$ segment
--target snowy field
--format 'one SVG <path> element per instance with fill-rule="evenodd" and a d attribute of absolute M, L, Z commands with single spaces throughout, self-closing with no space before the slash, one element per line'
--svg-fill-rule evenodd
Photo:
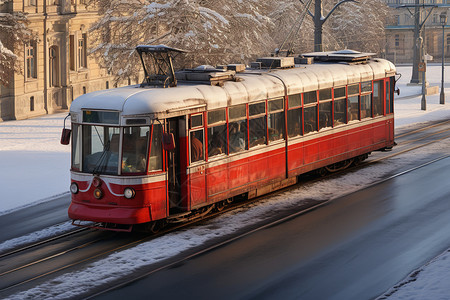
<path fill-rule="evenodd" d="M 450 140 L 445 140 L 439 145 L 432 145 L 423 150 L 393 158 L 386 164 L 368 167 L 340 178 L 320 183 L 320 189 L 313 183 L 265 199 L 248 209 L 225 214 L 203 225 L 167 235 L 124 251 L 118 252 L 77 272 L 66 274 L 27 291 L 14 295 L 9 299 L 61 299 L 76 296 L 101 283 L 106 283 L 131 273 L 138 268 L 163 260 L 215 237 L 227 235 L 245 226 L 265 219 L 279 209 L 283 210 L 297 205 L 307 199 L 330 199 L 330 195 L 336 197 L 343 196 L 336 193 L 336 185 L 347 194 L 374 183 L 393 171 L 413 161 L 426 157 L 429 152 L 438 152 L 450 148 Z M 59 140 L 65 114 L 57 114 L 23 121 L 11 121 L 0 123 L 0 186 L 1 195 L 0 215 L 31 205 L 50 200 L 57 196 L 68 192 L 70 180 L 70 147 L 60 145 Z M 399 67 L 397 71 L 403 75 L 398 84 L 401 92 L 395 103 L 395 120 L 396 130 L 403 129 L 415 124 L 435 120 L 450 119 L 450 86 L 446 89 L 447 105 L 439 105 L 439 94 L 427 96 L 427 111 L 420 111 L 421 86 L 406 86 L 411 77 L 411 67 Z M 424 267 L 418 274 L 412 273 L 414 281 L 406 277 L 405 283 L 395 287 L 378 299 L 448 299 L 450 282 L 450 263 L 449 250 Z M 17 245 L 67 230 L 72 226 L 67 223 L 9 241 L 0 241 L 0 252 Z M 440 85 L 440 66 L 428 65 L 428 77 L 431 86 Z M 450 71 L 446 71 L 446 78 L 450 80 Z"/>

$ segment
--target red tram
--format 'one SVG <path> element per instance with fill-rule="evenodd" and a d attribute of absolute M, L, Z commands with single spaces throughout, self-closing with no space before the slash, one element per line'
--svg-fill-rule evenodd
<path fill-rule="evenodd" d="M 71 185 L 72 201 L 68 212 L 75 225 L 100 227 L 113 230 L 131 230 L 134 225 L 143 224 L 152 228 L 160 222 L 175 222 L 192 217 L 215 207 L 219 208 L 234 197 L 244 195 L 250 198 L 296 183 L 299 174 L 323 168 L 333 171 L 365 157 L 372 151 L 390 148 L 394 145 L 394 126 L 393 99 L 396 69 L 391 62 L 362 53 L 347 51 L 304 54 L 303 58 L 285 57 L 273 57 L 260 59 L 249 68 L 238 65 L 230 65 L 222 69 L 203 66 L 195 69 L 173 72 L 170 53 L 177 53 L 181 50 L 161 46 L 141 46 L 137 48 L 143 62 L 146 80 L 143 84 L 95 92 L 80 96 L 71 104 L 72 138 Z M 156 75 L 145 69 L 144 55 L 164 55 L 170 66 L 168 73 Z M 84 221 L 97 222 L 89 226 Z"/>

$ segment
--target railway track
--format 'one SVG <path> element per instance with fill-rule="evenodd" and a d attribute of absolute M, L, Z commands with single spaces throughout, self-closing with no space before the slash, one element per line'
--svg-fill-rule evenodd
<path fill-rule="evenodd" d="M 111 253 L 132 247 L 185 227 L 191 226 L 199 221 L 195 221 L 169 227 L 156 234 L 152 235 L 138 233 L 130 234 L 81 229 L 67 233 L 7 252 L 0 255 L 0 299 L 17 291 L 26 289 L 66 271 L 75 269 L 87 263 L 104 257 Z M 393 152 L 382 152 L 379 156 L 350 169 L 361 168 L 369 164 L 378 163 L 389 158 L 425 147 L 443 140 L 450 138 L 450 121 L 444 121 L 421 128 L 412 130 L 399 134 L 396 138 L 398 144 Z M 192 253 L 177 260 L 160 266 L 147 272 L 142 273 L 126 282 L 121 280 L 120 284 L 114 285 L 109 289 L 116 288 L 158 271 L 172 266 L 185 260 L 257 231 L 277 224 L 291 218 L 298 216 L 327 203 L 327 201 L 311 201 L 292 214 L 287 214 L 281 218 L 253 228 L 238 235 L 234 235 L 208 247 Z M 260 200 L 254 199 L 243 202 L 239 202 L 224 208 L 219 212 L 215 212 L 201 219 L 202 222 L 225 212 L 237 209 Z M 447 158 L 448 154 L 432 160 Z M 312 180 L 323 180 L 325 177 L 317 177 Z M 331 174 L 335 176 L 345 171 Z M 293 186 L 286 189 L 297 188 Z"/>

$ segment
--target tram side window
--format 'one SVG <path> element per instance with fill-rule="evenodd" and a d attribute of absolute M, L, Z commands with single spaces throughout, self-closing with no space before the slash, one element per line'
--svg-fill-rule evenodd
<path fill-rule="evenodd" d="M 324 89 L 319 91 L 319 130 L 328 127 L 332 127 L 332 89 L 330 88 L 328 89 Z"/>
<path fill-rule="evenodd" d="M 287 123 L 288 137 L 293 137 L 302 135 L 302 109 L 301 94 L 288 95 L 288 105 L 289 109 L 287 112 Z"/>
<path fill-rule="evenodd" d="M 373 114 L 374 116 L 378 116 L 383 115 L 383 101 L 382 97 L 383 93 L 382 88 L 383 88 L 382 81 L 374 81 L 373 84 L 373 95 L 372 99 L 373 105 Z"/>
<path fill-rule="evenodd" d="M 339 88 L 335 88 L 334 91 L 334 126 L 339 126 L 337 125 L 345 124 L 347 119 L 346 100 L 346 89 L 345 87 L 341 87 Z"/>
<path fill-rule="evenodd" d="M 226 114 L 225 109 L 222 109 L 214 111 L 208 112 L 208 127 L 207 131 L 208 143 L 208 157 L 211 157 L 222 154 L 226 154 L 226 149 L 227 139 L 226 132 L 227 134 L 226 119 Z"/>
<path fill-rule="evenodd" d="M 247 126 L 247 116 L 246 105 L 242 104 L 229 108 L 229 153 L 231 154 L 243 151 L 248 149 Z"/>
<path fill-rule="evenodd" d="M 258 103 L 249 105 L 249 142 L 250 148 L 253 147 L 266 144 L 266 123 L 265 106 L 265 102 Z"/>
<path fill-rule="evenodd" d="M 348 110 L 348 120 L 351 121 L 355 120 L 359 120 L 359 96 L 355 95 L 357 96 L 349 96 L 348 99 L 348 106 L 347 104 Z"/>
<path fill-rule="evenodd" d="M 149 171 L 153 171 L 162 170 L 162 128 L 160 124 L 156 124 L 154 125 L 153 125 L 150 155 L 149 167 Z"/>
<path fill-rule="evenodd" d="M 304 134 L 311 133 L 309 132 L 317 131 L 317 106 L 312 106 L 308 107 L 304 107 Z"/>
<path fill-rule="evenodd" d="M 203 129 L 199 130 L 193 131 L 190 132 L 190 145 L 191 163 L 198 162 L 196 161 L 204 160 L 203 141 Z"/>
<path fill-rule="evenodd" d="M 329 102 L 321 103 L 319 105 L 319 129 L 322 129 L 328 127 L 332 127 L 332 103 L 330 100 Z"/>
<path fill-rule="evenodd" d="M 72 170 L 77 171 L 81 171 L 81 138 L 80 125 L 73 124 L 72 127 Z"/>
<path fill-rule="evenodd" d="M 284 98 L 273 100 L 268 101 L 268 112 L 269 110 L 268 119 L 268 125 L 269 141 L 274 141 L 284 139 L 285 134 L 284 133 L 285 129 L 284 106 Z"/>
<path fill-rule="evenodd" d="M 361 95 L 361 119 L 368 118 L 372 116 L 371 97 L 372 99 L 371 94 Z"/>
<path fill-rule="evenodd" d="M 146 171 L 147 163 L 148 143 L 150 132 L 150 126 L 143 126 L 141 127 L 128 127 L 124 128 L 123 135 L 123 143 L 122 166 L 122 173 L 142 173 Z"/>
<path fill-rule="evenodd" d="M 203 119 L 203 115 L 201 114 L 191 116 L 190 121 L 190 133 L 189 138 L 190 142 L 190 153 L 191 163 L 198 162 L 196 161 L 204 160 L 204 138 Z"/>
<path fill-rule="evenodd" d="M 353 84 L 355 85 L 350 85 L 347 87 L 348 95 L 347 108 L 348 112 L 347 113 L 348 117 L 348 121 L 360 120 L 359 110 L 360 106 L 359 105 L 359 84 Z"/>

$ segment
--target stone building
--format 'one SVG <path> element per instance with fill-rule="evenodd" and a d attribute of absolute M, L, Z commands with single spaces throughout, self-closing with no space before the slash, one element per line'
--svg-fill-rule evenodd
<path fill-rule="evenodd" d="M 409 5 L 415 5 L 416 0 L 385 0 L 389 6 L 391 11 L 392 17 L 391 21 L 386 26 L 386 50 L 385 54 L 386 58 L 397 64 L 402 63 L 407 63 L 411 64 L 413 60 L 414 36 L 414 15 L 415 11 L 414 7 L 406 7 Z M 420 23 L 428 16 L 422 30 L 422 36 L 425 43 L 424 46 L 425 53 L 433 57 L 432 61 L 441 62 L 442 58 L 442 43 L 444 42 L 445 58 L 450 57 L 450 34 L 449 25 L 444 26 L 444 40 L 442 38 L 442 26 L 440 23 L 440 13 L 448 13 L 450 6 L 450 0 L 419 0 L 419 4 L 423 5 L 420 10 L 421 14 Z"/>
<path fill-rule="evenodd" d="M 10 0 L 0 5 L 0 12 L 10 12 L 19 11 L 27 13 L 30 23 L 28 27 L 38 33 L 38 39 L 23 45 L 23 50 L 17 53 L 23 72 L 14 74 L 9 86 L 0 86 L 0 121 L 5 120 L 23 119 L 68 109 L 71 103 L 77 96 L 92 91 L 109 88 L 112 77 L 91 58 L 87 54 L 89 43 L 89 29 L 92 23 L 99 17 L 95 9 L 90 9 L 84 4 L 84 0 Z"/>

